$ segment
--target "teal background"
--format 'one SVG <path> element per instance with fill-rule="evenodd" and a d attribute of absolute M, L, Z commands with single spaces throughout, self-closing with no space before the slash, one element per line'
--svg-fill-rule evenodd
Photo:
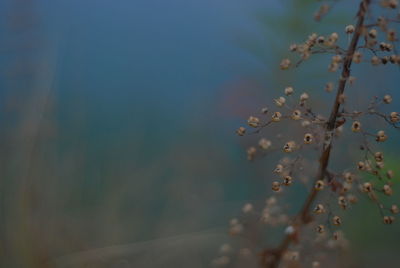
<path fill-rule="evenodd" d="M 287 47 L 293 42 L 299 42 L 314 31 L 324 34 L 340 30 L 353 21 L 357 1 L 336 4 L 334 11 L 320 24 L 311 17 L 320 4 L 316 1 L 162 0 L 72 1 L 24 0 L 8 0 L 0 2 L 0 199 L 0 263 L 2 267 L 200 267 L 207 267 L 221 244 L 227 241 L 228 221 L 239 213 L 245 202 L 263 200 L 270 195 L 270 167 L 277 161 L 273 155 L 252 163 L 246 161 L 245 149 L 254 139 L 239 139 L 233 131 L 245 122 L 246 118 L 277 97 L 288 83 L 312 93 L 313 104 L 322 111 L 326 105 L 330 105 L 332 97 L 321 90 L 325 82 L 338 76 L 318 67 L 328 65 L 328 56 L 322 56 L 284 74 L 278 68 L 280 60 L 288 54 Z M 351 259 L 360 267 L 375 267 L 384 260 L 393 268 L 398 260 L 400 225 L 383 226 L 374 205 L 363 201 L 351 215 L 345 228 L 352 244 Z M 366 101 L 365 93 L 380 92 L 389 93 L 398 98 L 398 67 L 360 67 L 354 71 L 362 91 L 350 91 L 356 106 Z M 383 146 L 390 160 L 387 165 L 397 168 L 398 132 L 387 130 L 393 139 Z M 289 198 L 293 213 L 306 193 L 300 190 Z M 354 157 L 352 148 L 343 148 L 342 154 Z M 345 165 L 342 160 L 333 165 Z M 392 106 L 400 108 L 397 101 Z"/>

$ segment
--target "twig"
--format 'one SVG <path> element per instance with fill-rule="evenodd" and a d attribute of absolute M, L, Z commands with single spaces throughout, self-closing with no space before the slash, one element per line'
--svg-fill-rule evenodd
<path fill-rule="evenodd" d="M 326 175 L 328 165 L 332 146 L 332 141 L 336 123 L 339 113 L 339 109 L 341 105 L 340 98 L 344 92 L 347 80 L 350 76 L 350 68 L 352 63 L 352 59 L 360 37 L 363 31 L 364 19 L 371 0 L 362 0 L 357 14 L 358 18 L 355 30 L 348 49 L 343 63 L 341 76 L 337 91 L 336 97 L 331 112 L 330 116 L 325 128 L 325 140 L 319 160 L 319 169 L 315 181 L 319 180 L 323 180 Z M 293 234 L 286 234 L 281 243 L 277 248 L 264 250 L 261 254 L 261 266 L 268 268 L 277 268 L 282 260 L 284 254 L 294 240 Z M 298 234 L 301 227 L 305 225 L 311 221 L 310 208 L 319 192 L 314 187 L 306 199 L 301 209 L 295 217 L 293 222 L 293 226 Z"/>

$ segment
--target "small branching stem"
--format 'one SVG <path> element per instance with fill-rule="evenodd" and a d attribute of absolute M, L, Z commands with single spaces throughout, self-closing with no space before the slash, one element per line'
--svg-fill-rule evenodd
<path fill-rule="evenodd" d="M 357 48 L 360 37 L 364 30 L 364 21 L 371 0 L 363 0 L 361 1 L 357 15 L 358 18 L 354 33 L 353 35 L 343 62 L 341 75 L 337 90 L 336 97 L 328 120 L 325 127 L 325 140 L 319 160 L 319 167 L 318 172 L 315 178 L 315 181 L 322 180 L 326 177 L 329 160 L 332 147 L 332 141 L 337 119 L 340 114 L 339 110 L 341 105 L 340 99 L 345 89 L 346 84 L 350 75 L 350 69 L 352 62 L 353 56 Z M 274 249 L 267 249 L 261 254 L 262 258 L 261 263 L 263 267 L 270 268 L 278 268 L 284 254 L 295 240 L 293 234 L 286 234 L 278 247 Z M 301 209 L 295 217 L 293 223 L 297 233 L 301 227 L 309 223 L 312 219 L 310 213 L 310 209 L 317 196 L 319 191 L 315 189 L 313 184 L 313 187 L 310 193 L 307 197 Z"/>

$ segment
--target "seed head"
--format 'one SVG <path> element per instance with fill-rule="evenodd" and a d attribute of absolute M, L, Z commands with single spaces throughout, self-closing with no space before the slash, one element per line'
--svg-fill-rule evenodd
<path fill-rule="evenodd" d="M 261 113 L 263 114 L 267 114 L 269 110 L 268 107 L 264 107 L 262 108 L 261 109 Z"/>
<path fill-rule="evenodd" d="M 390 54 L 389 59 L 390 63 L 394 64 L 397 63 L 397 55 L 393 55 L 395 54 L 391 55 Z"/>
<path fill-rule="evenodd" d="M 340 237 L 340 236 L 339 232 L 334 232 L 332 236 L 335 241 L 339 239 Z"/>
<path fill-rule="evenodd" d="M 309 99 L 309 95 L 306 93 L 304 93 L 300 95 L 300 101 L 303 102 L 308 100 Z"/>
<path fill-rule="evenodd" d="M 388 170 L 386 174 L 386 176 L 389 178 L 387 179 L 392 179 L 394 177 L 394 173 L 393 170 Z"/>
<path fill-rule="evenodd" d="M 308 36 L 308 41 L 310 41 L 315 42 L 318 36 L 316 33 L 312 33 L 312 34 Z"/>
<path fill-rule="evenodd" d="M 239 222 L 237 218 L 234 218 L 230 220 L 230 225 L 232 226 L 238 224 Z"/>
<path fill-rule="evenodd" d="M 358 202 L 358 200 L 356 196 L 350 194 L 347 196 L 347 200 L 352 204 L 354 204 Z"/>
<path fill-rule="evenodd" d="M 272 184 L 272 190 L 277 192 L 278 191 L 280 190 L 280 183 L 278 181 L 274 181 Z"/>
<path fill-rule="evenodd" d="M 289 152 L 293 152 L 294 148 L 295 150 L 296 144 L 294 141 L 290 141 L 286 143 L 283 148 L 284 152 L 291 153 Z"/>
<path fill-rule="evenodd" d="M 336 62 L 331 62 L 328 67 L 328 70 L 331 72 L 336 72 L 339 68 L 339 64 Z"/>
<path fill-rule="evenodd" d="M 338 204 L 342 209 L 346 209 L 348 205 L 347 202 L 346 198 L 343 196 L 339 196 L 338 199 Z"/>
<path fill-rule="evenodd" d="M 292 113 L 291 119 L 292 118 L 293 120 L 297 120 L 301 119 L 301 111 L 299 110 L 294 110 Z"/>
<path fill-rule="evenodd" d="M 284 169 L 283 165 L 279 164 L 278 164 L 274 170 L 274 173 L 282 173 L 283 169 Z"/>
<path fill-rule="evenodd" d="M 354 121 L 352 124 L 352 128 L 351 128 L 353 132 L 359 132 L 361 129 L 361 123 L 358 121 Z"/>
<path fill-rule="evenodd" d="M 318 225 L 316 228 L 317 233 L 320 233 L 321 234 L 325 232 L 325 228 L 324 225 Z"/>
<path fill-rule="evenodd" d="M 378 162 L 382 162 L 384 158 L 383 155 L 383 153 L 381 152 L 375 152 L 374 155 L 375 160 Z"/>
<path fill-rule="evenodd" d="M 280 68 L 283 70 L 285 70 L 289 69 L 290 65 L 291 65 L 291 61 L 288 59 L 283 59 L 280 64 Z"/>
<path fill-rule="evenodd" d="M 387 21 L 385 17 L 380 16 L 377 18 L 377 22 L 378 26 L 382 29 L 385 29 L 387 25 Z M 382 1 L 386 1 L 388 0 L 384 0 Z"/>
<path fill-rule="evenodd" d="M 239 223 L 238 223 L 234 225 L 233 224 L 230 228 L 230 232 L 228 232 L 232 235 L 236 235 L 240 234 L 243 230 L 243 225 Z"/>
<path fill-rule="evenodd" d="M 320 20 L 324 15 L 326 15 L 330 8 L 330 5 L 326 4 L 322 4 L 319 8 L 315 13 L 314 15 L 314 19 L 317 21 L 321 21 Z"/>
<path fill-rule="evenodd" d="M 391 112 L 390 115 L 390 120 L 392 123 L 396 123 L 400 122 L 400 114 L 397 112 Z"/>
<path fill-rule="evenodd" d="M 289 176 L 285 176 L 283 180 L 283 184 L 287 186 L 290 186 L 291 185 L 293 180 L 291 176 L 287 175 Z"/>
<path fill-rule="evenodd" d="M 260 121 L 259 118 L 252 116 L 251 115 L 248 119 L 248 121 L 247 121 L 249 126 L 255 128 L 256 128 L 260 125 Z"/>
<path fill-rule="evenodd" d="M 396 0 L 389 0 L 389 7 L 393 9 L 397 8 L 398 4 L 398 1 Z"/>
<path fill-rule="evenodd" d="M 301 126 L 303 127 L 307 127 L 311 125 L 311 122 L 308 120 L 304 120 L 301 122 Z"/>
<path fill-rule="evenodd" d="M 279 97 L 279 98 L 274 100 L 276 105 L 279 107 L 281 107 L 285 104 L 286 100 L 284 97 Z"/>
<path fill-rule="evenodd" d="M 297 261 L 299 258 L 300 253 L 297 251 L 288 251 L 285 253 L 285 257 L 284 255 L 285 259 L 286 259 L 290 261 Z"/>
<path fill-rule="evenodd" d="M 384 7 L 394 9 L 396 9 L 398 5 L 398 1 L 396 0 L 383 0 L 385 1 L 381 1 L 381 5 Z"/>
<path fill-rule="evenodd" d="M 383 191 L 385 195 L 391 196 L 393 193 L 393 191 L 390 185 L 386 184 L 383 186 Z"/>
<path fill-rule="evenodd" d="M 375 39 L 376 38 L 378 33 L 376 29 L 374 29 L 374 28 L 370 30 L 368 34 L 369 37 Z"/>
<path fill-rule="evenodd" d="M 365 183 L 364 183 L 362 188 L 364 192 L 368 193 L 372 192 L 373 188 L 371 183 L 367 182 Z"/>
<path fill-rule="evenodd" d="M 377 65 L 378 65 L 382 62 L 380 58 L 376 56 L 372 56 L 374 57 L 371 57 L 371 64 L 376 66 Z"/>
<path fill-rule="evenodd" d="M 321 267 L 320 262 L 316 261 L 313 261 L 312 264 L 312 268 L 320 268 Z"/>
<path fill-rule="evenodd" d="M 339 36 L 335 31 L 334 33 L 332 33 L 329 37 L 329 41 L 333 43 L 334 43 L 338 40 Z"/>
<path fill-rule="evenodd" d="M 361 63 L 362 59 L 362 53 L 357 51 L 356 51 L 353 56 L 353 62 L 356 63 Z"/>
<path fill-rule="evenodd" d="M 248 160 L 253 160 L 257 151 L 255 147 L 251 146 L 253 147 L 249 147 L 247 150 L 247 156 Z"/>
<path fill-rule="evenodd" d="M 261 140 L 260 138 L 258 145 L 259 143 L 259 146 L 261 149 L 266 150 L 272 145 L 271 141 L 264 138 L 262 138 Z"/>
<path fill-rule="evenodd" d="M 392 102 L 392 97 L 389 95 L 385 95 L 383 99 L 384 103 L 389 104 Z"/>
<path fill-rule="evenodd" d="M 289 51 L 294 52 L 298 50 L 298 45 L 296 44 L 291 44 L 289 47 Z"/>
<path fill-rule="evenodd" d="M 400 210 L 399 209 L 397 205 L 393 204 L 390 209 L 391 213 L 396 214 L 398 214 Z"/>
<path fill-rule="evenodd" d="M 377 132 L 376 141 L 378 142 L 382 142 L 386 141 L 388 137 L 387 136 L 383 130 L 381 130 Z"/>
<path fill-rule="evenodd" d="M 332 82 L 328 82 L 325 86 L 325 91 L 330 92 L 332 92 L 334 88 L 334 84 Z"/>
<path fill-rule="evenodd" d="M 395 218 L 392 216 L 384 216 L 383 219 L 384 224 L 392 224 L 394 222 Z"/>
<path fill-rule="evenodd" d="M 223 244 L 222 246 L 221 244 L 220 251 L 222 254 L 226 254 L 232 251 L 232 247 L 228 244 Z"/>
<path fill-rule="evenodd" d="M 384 162 L 376 162 L 376 167 L 379 169 L 383 169 L 384 167 Z"/>
<path fill-rule="evenodd" d="M 273 196 L 271 197 L 270 197 L 266 200 L 266 204 L 269 206 L 272 206 L 276 204 L 277 203 L 277 199 Z"/>
<path fill-rule="evenodd" d="M 349 191 L 352 187 L 352 184 L 350 183 L 345 182 L 345 184 L 344 182 L 341 190 L 341 193 L 345 193 Z"/>
<path fill-rule="evenodd" d="M 346 35 L 347 34 L 352 34 L 354 32 L 355 28 L 353 25 L 347 25 L 345 28 Z"/>
<path fill-rule="evenodd" d="M 248 203 L 244 205 L 242 209 L 242 210 L 244 213 L 248 213 L 252 211 L 253 211 L 253 205 L 250 203 Z"/>
<path fill-rule="evenodd" d="M 218 267 L 222 267 L 226 266 L 231 262 L 230 257 L 223 255 L 225 256 L 220 256 L 213 260 L 212 262 L 212 266 Z M 233 233 L 230 234 L 234 235 Z"/>
<path fill-rule="evenodd" d="M 272 120 L 273 122 L 277 122 L 281 120 L 282 114 L 279 112 L 274 112 L 272 116 Z"/>
<path fill-rule="evenodd" d="M 390 51 L 394 48 L 393 47 L 391 44 L 383 42 L 382 41 L 379 45 L 380 50 L 383 51 Z"/>
<path fill-rule="evenodd" d="M 338 226 L 340 226 L 342 223 L 342 221 L 340 217 L 338 216 L 334 216 L 332 220 L 333 224 L 333 225 Z"/>
<path fill-rule="evenodd" d="M 357 166 L 358 170 L 365 170 L 366 168 L 366 166 L 364 162 L 360 161 L 357 163 Z"/>
<path fill-rule="evenodd" d="M 334 55 L 332 58 L 332 62 L 337 63 L 341 63 L 342 61 L 342 57 L 339 55 Z"/>
<path fill-rule="evenodd" d="M 246 129 L 243 127 L 239 127 L 236 131 L 237 135 L 242 136 L 244 136 L 246 132 Z"/>
<path fill-rule="evenodd" d="M 291 86 L 287 87 L 286 87 L 284 91 L 284 94 L 288 96 L 292 95 L 294 92 L 294 91 L 293 87 L 289 87 Z"/>
<path fill-rule="evenodd" d="M 314 213 L 319 214 L 325 213 L 325 209 L 323 205 L 321 204 L 317 204 L 317 205 L 314 209 Z"/>
<path fill-rule="evenodd" d="M 392 42 L 396 41 L 396 30 L 392 29 L 389 29 L 387 32 L 387 40 Z"/>
<path fill-rule="evenodd" d="M 321 189 L 322 191 L 325 185 L 324 181 L 320 180 L 316 181 L 316 182 L 314 186 L 315 190 L 320 191 Z"/>
<path fill-rule="evenodd" d="M 313 135 L 309 133 L 307 133 L 306 135 L 305 133 L 304 139 L 304 143 L 307 144 L 311 144 L 313 141 Z"/>
<path fill-rule="evenodd" d="M 353 174 L 349 172 L 345 172 L 343 176 L 346 182 L 348 183 L 352 183 L 354 180 L 354 176 Z"/>

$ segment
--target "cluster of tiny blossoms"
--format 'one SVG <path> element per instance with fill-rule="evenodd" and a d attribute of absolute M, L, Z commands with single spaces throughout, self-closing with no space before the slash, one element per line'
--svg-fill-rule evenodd
<path fill-rule="evenodd" d="M 243 205 L 241 214 L 236 218 L 231 219 L 229 223 L 229 234 L 232 236 L 245 238 L 245 240 L 249 240 L 254 234 L 255 223 L 259 223 L 263 227 L 272 227 L 287 226 L 289 222 L 289 216 L 281 212 L 285 209 L 275 196 L 273 196 L 266 199 L 260 211 L 251 203 L 247 203 Z M 253 248 L 244 246 L 242 245 L 238 248 L 231 244 L 227 243 L 221 245 L 219 252 L 220 256 L 214 259 L 211 263 L 215 266 L 225 266 L 234 261 L 234 260 L 238 260 L 248 264 L 249 262 L 254 261 L 254 258 L 257 254 Z M 290 233 L 290 227 L 285 231 Z"/>
<path fill-rule="evenodd" d="M 331 60 L 327 66 L 329 72 L 343 71 L 336 82 L 328 81 L 323 88 L 327 92 L 331 92 L 338 88 L 336 101 L 340 107 L 333 119 L 334 127 L 328 127 L 333 117 L 314 112 L 309 103 L 312 96 L 307 92 L 295 89 L 291 84 L 281 90 L 282 94 L 273 99 L 270 107 L 261 108 L 260 113 L 248 117 L 247 126 L 241 126 L 235 132 L 240 136 L 262 133 L 266 128 L 286 122 L 297 125 L 302 135 L 296 135 L 284 141 L 264 136 L 260 138 L 256 144 L 247 148 L 247 158 L 251 161 L 266 154 L 281 151 L 285 156 L 277 162 L 271 173 L 271 190 L 278 195 L 269 197 L 264 205 L 257 210 L 255 204 L 248 203 L 243 206 L 243 218 L 233 218 L 230 223 L 229 234 L 233 236 L 245 236 L 248 228 L 253 228 L 246 217 L 254 219 L 264 226 L 285 226 L 284 234 L 291 240 L 298 241 L 300 235 L 299 226 L 310 222 L 315 235 L 314 244 L 322 244 L 327 248 L 347 248 L 347 242 L 340 228 L 345 222 L 343 214 L 354 206 L 362 198 L 366 198 L 376 204 L 384 224 L 392 224 L 400 210 L 397 204 L 391 202 L 390 197 L 394 195 L 393 186 L 394 171 L 386 167 L 384 153 L 378 149 L 380 144 L 390 139 L 384 129 L 374 129 L 375 124 L 367 125 L 372 120 L 379 120 L 396 129 L 400 129 L 400 111 L 386 112 L 393 102 L 392 96 L 388 94 L 373 97 L 368 107 L 360 111 L 351 110 L 343 89 L 346 83 L 353 84 L 356 78 L 350 75 L 350 70 L 343 70 L 352 64 L 369 64 L 374 66 L 387 64 L 400 65 L 400 57 L 395 46 L 398 41 L 397 33 L 392 24 L 400 22 L 398 13 L 394 18 L 380 17 L 368 24 L 345 26 L 341 33 L 336 32 L 326 35 L 311 34 L 304 42 L 290 45 L 289 51 L 297 53 L 300 59 L 294 64 L 289 58 L 282 59 L 279 69 L 284 70 L 296 67 L 315 54 L 332 54 Z M 324 151 L 335 142 L 344 135 L 351 135 L 359 141 L 360 160 L 341 171 L 334 171 L 332 167 L 325 166 L 320 179 L 312 180 L 312 186 L 304 173 L 307 160 L 302 152 L 308 148 Z M 303 211 L 293 218 L 283 212 L 285 208 L 279 201 L 281 194 L 297 183 L 302 184 L 313 192 L 310 211 Z M 264 256 L 289 262 L 298 260 L 300 252 L 284 244 L 283 252 L 271 250 L 264 252 Z M 396 11 L 398 7 L 397 0 L 381 0 L 381 6 Z M 330 7 L 323 5 L 314 16 L 318 20 L 328 12 Z M 215 259 L 214 264 L 225 265 L 232 260 L 225 255 Z M 254 254 L 257 248 L 243 248 L 238 251 L 247 256 Z M 339 45 L 342 34 L 348 42 L 349 48 L 344 48 Z M 352 35 L 359 35 L 359 42 L 349 46 Z M 320 267 L 320 260 L 312 260 L 311 267 Z M 226 244 L 221 247 L 229 247 L 232 254 L 232 247 Z"/>
<path fill-rule="evenodd" d="M 357 50 L 353 55 L 352 61 L 358 64 L 364 62 L 369 62 L 374 66 L 389 64 L 395 64 L 400 65 L 400 55 L 395 53 L 394 44 L 399 40 L 395 29 L 389 27 L 390 21 L 392 21 L 379 16 L 376 22 L 363 28 L 364 44 L 357 47 Z M 286 58 L 281 61 L 280 66 L 281 70 L 286 70 L 293 66 L 298 66 L 301 62 L 310 58 L 314 54 L 328 53 L 333 55 L 327 69 L 331 72 L 335 72 L 339 70 L 347 51 L 339 46 L 337 43 L 339 39 L 339 34 L 334 32 L 327 36 L 318 35 L 315 33 L 311 34 L 304 43 L 290 45 L 290 51 L 298 53 L 302 59 L 293 64 L 290 59 Z M 352 24 L 345 27 L 346 36 L 354 33 L 355 28 Z M 384 39 L 380 41 L 378 39 L 378 35 L 382 35 Z"/>

